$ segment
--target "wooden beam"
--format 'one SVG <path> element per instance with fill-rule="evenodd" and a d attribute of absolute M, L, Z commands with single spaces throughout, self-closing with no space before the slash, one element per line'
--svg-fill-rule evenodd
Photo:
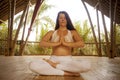
<path fill-rule="evenodd" d="M 22 48 L 24 45 L 24 38 L 26 25 L 28 14 L 29 8 L 29 4 L 27 7 L 27 11 L 25 16 L 25 20 L 23 30 L 22 38 L 20 44 L 19 55 L 23 55 L 23 53 L 21 53 L 22 49 Z"/>
<path fill-rule="evenodd" d="M 115 51 L 113 51 L 115 46 L 114 45 L 114 28 L 113 24 L 114 18 L 114 7 L 113 0 L 110 0 L 110 13 L 109 11 L 110 15 L 110 42 L 111 40 L 110 47 L 110 58 L 114 58 L 114 54 L 113 56 L 114 52 Z"/>
<path fill-rule="evenodd" d="M 29 0 L 28 1 L 27 3 L 26 1 L 26 6 L 21 17 L 20 22 L 17 29 L 13 43 L 13 47 L 11 53 L 12 56 L 14 56 L 14 51 L 16 44 L 19 32 L 21 28 L 24 17 L 26 12 L 29 1 Z"/>
<path fill-rule="evenodd" d="M 108 36 L 106 25 L 104 16 L 103 12 L 103 8 L 101 0 L 99 1 L 100 3 L 100 8 L 101 14 L 103 25 L 104 30 L 105 34 L 106 46 L 105 45 L 106 49 L 106 52 L 108 57 L 110 57 L 110 51 L 109 53 L 110 49 L 110 46 Z"/>
<path fill-rule="evenodd" d="M 99 53 L 102 54 L 101 47 L 101 41 L 100 30 L 99 17 L 98 11 L 99 5 L 99 3 L 96 7 L 96 10 L 97 20 L 98 32 L 99 44 Z"/>
<path fill-rule="evenodd" d="M 6 24 L 4 20 L 0 19 L 0 22 L 4 23 L 5 24 Z"/>
<path fill-rule="evenodd" d="M 96 37 L 96 36 L 92 22 L 89 12 L 85 3 L 84 0 L 81 0 L 87 13 L 90 24 L 92 29 L 93 35 L 95 41 L 97 52 L 99 56 L 101 56 L 103 55 L 99 53 L 98 43 Z"/>
<path fill-rule="evenodd" d="M 35 19 L 38 12 L 39 8 L 41 5 L 43 1 L 44 0 L 37 0 L 35 8 L 33 14 L 32 19 L 28 32 L 25 42 L 20 53 L 23 54 L 24 50 L 28 40 L 31 30 L 33 24 Z"/>
<path fill-rule="evenodd" d="M 8 10 L 9 8 L 8 20 L 8 36 L 7 43 L 8 45 L 7 54 L 5 54 L 6 56 L 10 55 L 10 49 L 11 51 L 10 44 L 10 31 L 11 19 L 11 0 L 7 0 L 9 1 Z"/>
<path fill-rule="evenodd" d="M 22 0 L 24 1 L 17 0 L 16 2 L 17 6 L 16 4 L 16 9 L 15 14 L 16 14 L 21 11 L 24 10 L 25 4 L 26 6 L 26 1 L 29 1 L 27 0 Z M 0 10 L 0 15 L 2 20 L 7 20 L 8 16 L 8 10 L 9 12 L 7 5 L 4 9 Z"/>
<path fill-rule="evenodd" d="M 107 30 L 105 20 L 103 13 L 101 13 L 102 17 L 103 24 L 105 35 L 106 44 L 106 48 L 107 56 L 110 57 L 110 51 L 109 53 L 110 49 L 110 42 L 109 42 Z"/>
<path fill-rule="evenodd" d="M 9 0 L 9 12 L 10 10 L 9 14 L 8 27 L 8 51 L 7 55 L 10 55 L 12 48 L 12 38 L 13 26 L 14 18 L 15 10 L 16 0 Z M 5 55 L 6 55 L 6 54 L 5 53 Z"/>
<path fill-rule="evenodd" d="M 117 13 L 116 15 L 117 11 L 117 8 L 118 0 L 115 0 L 115 4 L 114 8 L 113 19 L 114 23 L 113 24 L 113 30 L 111 30 L 111 39 L 112 37 L 111 42 L 111 48 L 112 52 L 111 55 L 113 59 L 116 55 L 116 17 Z M 112 7 L 112 6 L 111 5 L 111 7 Z M 112 26 L 111 25 L 111 27 L 112 27 Z"/>

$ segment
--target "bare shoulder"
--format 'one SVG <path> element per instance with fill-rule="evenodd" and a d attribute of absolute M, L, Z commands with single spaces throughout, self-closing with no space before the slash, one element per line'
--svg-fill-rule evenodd
<path fill-rule="evenodd" d="M 75 30 L 71 30 L 72 35 L 75 35 L 79 33 Z"/>
<path fill-rule="evenodd" d="M 53 33 L 54 31 L 55 30 L 52 30 L 48 31 L 48 33 Z"/>
<path fill-rule="evenodd" d="M 83 41 L 83 38 L 82 40 L 81 35 L 76 31 L 78 30 L 71 30 L 71 32 L 75 41 Z"/>
<path fill-rule="evenodd" d="M 44 36 L 46 38 L 47 38 L 51 36 L 52 36 L 52 35 L 54 31 L 52 30 L 48 31 Z"/>
<path fill-rule="evenodd" d="M 52 31 L 48 31 L 44 36 L 42 39 L 44 41 L 48 41 L 51 37 L 54 31 L 50 30 Z"/>
<path fill-rule="evenodd" d="M 51 30 L 47 32 L 48 35 L 52 35 L 54 31 L 55 30 Z"/>

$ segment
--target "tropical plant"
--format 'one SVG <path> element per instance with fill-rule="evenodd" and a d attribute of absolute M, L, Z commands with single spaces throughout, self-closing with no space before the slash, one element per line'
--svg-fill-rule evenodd
<path fill-rule="evenodd" d="M 75 22 L 75 24 L 74 24 L 76 29 L 86 43 L 87 42 L 93 41 L 93 38 L 91 38 L 92 33 L 91 29 L 92 28 L 88 26 L 88 21 L 86 19 L 83 23 L 83 27 L 80 23 L 80 21 Z M 91 41 L 91 39 L 92 39 L 92 40 Z"/>
<path fill-rule="evenodd" d="M 117 24 L 116 27 L 116 44 L 120 44 L 120 25 Z"/>
<path fill-rule="evenodd" d="M 40 41 L 43 36 L 48 32 L 49 28 L 54 27 L 55 24 L 52 19 L 51 20 L 48 16 L 44 16 L 44 11 L 45 13 L 48 9 L 53 7 L 53 5 L 50 5 L 46 4 L 46 0 L 42 3 L 42 4 L 38 12 L 38 16 L 37 14 L 35 21 L 34 22 L 33 28 L 35 29 L 36 33 L 36 41 Z M 52 49 L 48 48 L 43 48 L 38 45 L 40 44 L 36 45 L 31 45 L 34 46 L 34 48 L 32 47 L 32 50 L 30 47 L 32 46 L 29 45 L 30 46 L 26 49 L 29 49 L 30 52 L 34 54 L 50 54 L 51 51 L 50 50 Z M 30 12 L 33 12 L 33 9 L 31 9 Z M 31 16 L 32 13 L 30 14 L 27 16 Z M 30 17 L 28 18 L 32 19 Z M 39 31 L 39 35 L 38 33 Z"/>
<path fill-rule="evenodd" d="M 8 41 L 8 25 L 6 20 L 5 23 L 1 23 L 0 26 L 0 54 L 3 52 L 4 55 L 6 51 L 7 53 L 8 44 L 7 39 Z M 14 29 L 12 35 L 13 39 L 14 38 L 16 30 L 17 29 Z"/>
<path fill-rule="evenodd" d="M 83 39 L 85 43 L 89 43 L 94 42 L 94 39 L 92 35 L 92 31 L 90 25 L 89 27 L 88 22 L 86 19 L 83 23 L 83 27 L 80 23 L 80 21 L 75 22 L 74 24 L 76 29 L 80 35 Z M 83 48 L 74 48 L 73 53 L 73 55 L 91 55 L 96 53 L 94 52 L 95 53 L 91 53 L 96 50 L 95 45 L 89 44 L 85 44 L 87 45 Z M 94 27 L 95 27 L 95 26 L 94 25 Z M 89 45 L 89 46 L 88 47 L 88 45 Z"/>
<path fill-rule="evenodd" d="M 41 35 L 37 33 L 41 31 L 40 30 L 42 26 L 40 25 L 43 25 L 47 23 L 49 23 L 50 26 L 54 26 L 54 23 L 52 19 L 47 16 L 44 15 L 45 12 L 49 9 L 55 6 L 47 4 L 46 5 L 47 1 L 48 0 L 44 0 L 40 8 L 39 7 L 38 16 L 37 14 L 36 18 L 34 22 L 34 26 L 32 27 L 36 28 L 35 32 L 36 30 L 36 41 L 40 40 L 39 39 L 38 36 Z M 32 7 L 30 12 L 31 12 L 31 14 L 29 14 L 29 16 L 32 16 L 30 15 L 32 14 L 34 10 Z M 28 18 L 32 19 L 30 17 Z M 34 8 L 34 5 L 33 6 Z"/>
<path fill-rule="evenodd" d="M 117 24 L 116 27 L 116 31 L 115 29 L 116 33 L 116 38 L 115 36 L 116 40 L 116 56 L 120 56 L 120 25 Z"/>

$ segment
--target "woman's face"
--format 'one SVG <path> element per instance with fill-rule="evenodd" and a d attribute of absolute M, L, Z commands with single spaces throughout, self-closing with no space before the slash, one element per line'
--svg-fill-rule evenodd
<path fill-rule="evenodd" d="M 67 22 L 65 15 L 66 14 L 60 13 L 59 16 L 58 20 L 59 22 L 60 27 L 61 26 L 65 26 L 66 28 Z"/>

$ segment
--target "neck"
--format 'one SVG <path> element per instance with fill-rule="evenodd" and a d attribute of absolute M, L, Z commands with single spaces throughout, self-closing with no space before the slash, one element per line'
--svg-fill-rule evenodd
<path fill-rule="evenodd" d="M 63 30 L 61 31 L 67 30 L 67 27 L 60 26 L 59 30 Z"/>

